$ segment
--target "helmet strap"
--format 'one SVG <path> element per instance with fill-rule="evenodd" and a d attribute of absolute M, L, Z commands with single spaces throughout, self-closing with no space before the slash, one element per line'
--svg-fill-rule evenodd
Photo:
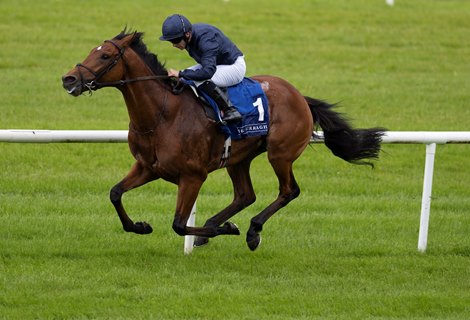
<path fill-rule="evenodd" d="M 189 43 L 189 42 L 191 39 L 191 35 L 192 35 L 191 31 L 188 31 L 187 33 L 186 31 L 183 37 L 183 39 L 185 43 L 185 47 L 187 47 Z M 186 34 L 190 33 L 189 34 L 189 35 Z"/>

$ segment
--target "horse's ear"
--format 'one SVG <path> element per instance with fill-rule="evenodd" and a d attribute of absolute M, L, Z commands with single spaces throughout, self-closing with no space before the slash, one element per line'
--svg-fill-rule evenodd
<path fill-rule="evenodd" d="M 121 43 L 124 46 L 130 46 L 133 42 L 137 42 L 140 41 L 141 38 L 143 34 L 144 33 L 135 31 L 128 34 L 122 38 Z"/>
<path fill-rule="evenodd" d="M 121 45 L 124 46 L 129 46 L 135 38 L 137 32 L 133 32 L 124 36 L 121 40 Z"/>
<path fill-rule="evenodd" d="M 142 39 L 143 33 L 144 32 L 139 32 L 135 31 L 132 34 L 132 40 L 140 41 L 141 37 Z"/>

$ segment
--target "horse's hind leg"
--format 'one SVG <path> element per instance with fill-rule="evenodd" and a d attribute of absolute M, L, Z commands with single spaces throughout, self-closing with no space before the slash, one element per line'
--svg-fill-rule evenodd
<path fill-rule="evenodd" d="M 112 188 L 110 192 L 110 199 L 115 208 L 120 219 L 124 230 L 127 232 L 133 232 L 139 234 L 147 234 L 153 231 L 150 225 L 145 222 L 140 222 L 134 223 L 127 214 L 122 204 L 122 195 L 126 192 L 132 189 L 154 180 L 158 178 L 149 170 L 141 166 L 139 162 L 136 162 L 126 177 Z"/>
<path fill-rule="evenodd" d="M 284 160 L 277 161 L 271 161 L 271 162 L 279 181 L 279 194 L 276 200 L 273 202 L 260 213 L 251 219 L 251 221 L 246 240 L 249 248 L 253 251 L 257 248 L 260 242 L 261 238 L 259 234 L 262 230 L 264 223 L 275 213 L 281 208 L 285 206 L 300 194 L 300 189 L 294 177 L 292 170 L 292 162 Z"/>
<path fill-rule="evenodd" d="M 209 227 L 207 226 L 215 227 L 219 226 L 236 214 L 256 201 L 256 196 L 252 184 L 249 172 L 250 168 L 251 160 L 245 161 L 236 165 L 226 168 L 232 181 L 234 192 L 234 198 L 231 204 L 215 215 L 207 220 L 204 226 Z M 204 237 L 197 237 L 194 243 L 194 246 L 201 246 L 208 243 L 209 239 Z"/>

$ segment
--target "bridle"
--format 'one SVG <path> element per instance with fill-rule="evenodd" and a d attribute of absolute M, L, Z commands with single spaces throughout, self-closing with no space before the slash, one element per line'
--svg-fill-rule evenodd
<path fill-rule="evenodd" d="M 105 82 L 98 82 L 101 78 L 115 67 L 121 58 L 123 59 L 125 50 L 126 48 L 120 46 L 111 40 L 105 40 L 104 43 L 110 43 L 117 48 L 119 52 L 117 56 L 107 65 L 98 71 L 95 71 L 79 62 L 76 66 L 80 77 L 80 81 L 83 88 L 87 88 L 91 95 L 92 91 L 94 91 L 104 87 L 118 86 L 133 82 L 149 80 L 166 79 L 171 78 L 167 75 L 160 75 L 139 77 L 131 79 L 122 79 L 117 81 Z M 79 68 L 83 68 L 89 72 L 94 75 L 94 79 L 90 81 L 84 79 L 84 78 Z"/>

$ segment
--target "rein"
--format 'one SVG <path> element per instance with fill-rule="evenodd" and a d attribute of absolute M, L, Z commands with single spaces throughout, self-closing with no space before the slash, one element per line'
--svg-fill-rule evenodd
<path fill-rule="evenodd" d="M 162 79 L 168 79 L 172 77 L 166 75 L 144 76 L 131 79 L 124 79 L 116 81 L 108 82 L 98 82 L 98 80 L 110 71 L 116 66 L 120 59 L 124 57 L 125 47 L 120 46 L 111 40 L 106 40 L 104 41 L 112 44 L 119 50 L 119 54 L 115 58 L 114 60 L 100 70 L 96 72 L 90 68 L 80 63 L 76 65 L 80 75 L 80 79 L 82 86 L 87 88 L 91 94 L 92 92 L 104 87 L 119 86 L 139 81 L 155 80 Z M 86 82 L 81 72 L 80 73 L 80 68 L 84 68 L 89 72 L 94 75 L 94 79 L 88 82 Z"/>
<path fill-rule="evenodd" d="M 92 81 L 93 85 L 93 86 L 92 90 L 96 90 L 100 88 L 105 87 L 123 85 L 134 82 L 141 81 L 151 80 L 166 79 L 170 78 L 170 76 L 164 75 L 161 75 L 157 76 L 149 76 L 139 77 L 131 79 L 121 80 L 109 82 L 100 82 Z"/>

